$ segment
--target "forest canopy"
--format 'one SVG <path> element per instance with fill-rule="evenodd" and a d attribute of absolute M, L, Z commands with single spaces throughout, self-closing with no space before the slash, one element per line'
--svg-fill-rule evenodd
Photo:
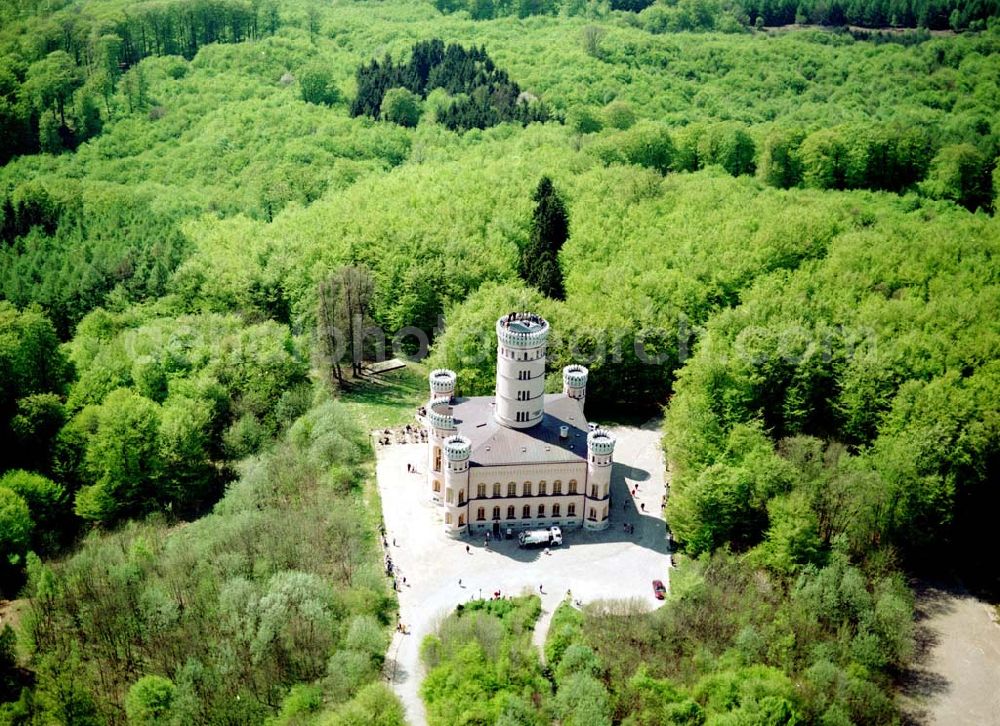
<path fill-rule="evenodd" d="M 430 349 L 429 364 L 456 370 L 462 394 L 490 394 L 495 381 L 493 323 L 503 311 L 534 310 L 552 322 L 546 390 L 560 391 L 562 365 L 588 365 L 588 417 L 661 416 L 672 485 L 665 512 L 677 559 L 665 607 L 647 614 L 624 604 L 558 608 L 541 663 L 531 639 L 537 599 L 471 604 L 443 621 L 424 649 L 424 700 L 432 722 L 509 719 L 521 723 L 899 723 L 898 684 L 915 654 L 913 577 L 960 577 L 995 592 L 1000 572 L 983 559 L 998 502 L 998 200 L 1000 188 L 1000 32 L 995 1 L 521 0 L 381 0 L 377 2 L 36 0 L 0 5 L 0 436 L 0 583 L 20 622 L 0 635 L 0 724 L 168 722 L 401 724 L 403 706 L 379 680 L 397 608 L 380 549 L 370 430 L 408 421 L 427 384 L 364 386 L 369 359 Z M 351 320 L 377 332 L 335 361 L 330 321 Z"/>

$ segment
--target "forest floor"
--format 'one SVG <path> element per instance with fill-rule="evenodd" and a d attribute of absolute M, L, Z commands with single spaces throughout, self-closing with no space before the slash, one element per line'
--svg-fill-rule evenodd
<path fill-rule="evenodd" d="M 656 419 L 641 426 L 608 427 L 617 437 L 612 485 L 611 525 L 603 532 L 566 531 L 564 545 L 549 551 L 519 549 L 515 540 L 491 541 L 488 550 L 480 538 L 451 539 L 444 533 L 440 508 L 431 501 L 425 475 L 407 473 L 408 462 L 422 472 L 427 461 L 425 444 L 391 445 L 378 450 L 377 472 L 389 547 L 399 585 L 400 618 L 408 634 L 396 633 L 388 650 L 386 674 L 406 708 L 408 722 L 418 726 L 427 722 L 419 691 L 423 670 L 419 657 L 419 644 L 457 604 L 501 591 L 501 595 L 539 594 L 543 610 L 532 639 L 538 645 L 543 644 L 553 611 L 571 590 L 573 599 L 585 603 L 611 599 L 636 601 L 651 609 L 661 604 L 653 596 L 651 584 L 655 578 L 668 583 L 670 562 L 660 505 L 666 489 L 660 422 Z M 636 497 L 627 489 L 626 482 L 641 482 Z M 634 524 L 634 533 L 625 533 L 624 523 Z"/>
<path fill-rule="evenodd" d="M 27 599 L 22 599 L 8 600 L 0 599 L 0 631 L 6 624 L 16 629 L 18 626 L 22 615 L 28 604 Z"/>
<path fill-rule="evenodd" d="M 902 704 L 907 723 L 922 726 L 995 726 L 1000 724 L 1000 623 L 995 609 L 989 604 L 958 588 L 920 582 L 916 589 L 917 634 L 918 648 L 917 664 L 903 684 Z"/>

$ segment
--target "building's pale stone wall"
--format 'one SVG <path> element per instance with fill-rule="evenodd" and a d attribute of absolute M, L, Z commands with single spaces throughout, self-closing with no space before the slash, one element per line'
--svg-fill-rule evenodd
<path fill-rule="evenodd" d="M 470 471 L 467 520 L 473 532 L 493 531 L 494 514 L 499 514 L 500 527 L 505 531 L 544 527 L 557 524 L 565 528 L 581 527 L 584 515 L 584 493 L 586 488 L 587 466 L 582 462 L 527 465 L 476 467 Z M 516 492 L 513 497 L 509 493 L 512 483 Z M 570 493 L 573 482 L 576 490 L 575 494 Z M 482 507 L 483 520 L 478 519 Z M 562 494 L 555 494 L 557 485 Z M 541 494 L 543 482 L 545 494 Z M 558 504 L 558 513 L 554 508 Z"/>

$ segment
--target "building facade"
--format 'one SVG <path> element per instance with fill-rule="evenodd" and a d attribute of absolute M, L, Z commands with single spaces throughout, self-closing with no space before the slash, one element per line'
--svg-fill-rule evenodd
<path fill-rule="evenodd" d="M 563 391 L 559 394 L 545 394 L 544 387 L 549 322 L 532 313 L 510 313 L 497 320 L 497 366 L 495 396 L 458 398 L 456 373 L 442 368 L 429 374 L 430 398 L 421 418 L 428 432 L 427 486 L 434 501 L 442 507 L 445 530 L 452 536 L 505 532 L 553 526 L 599 530 L 609 526 L 611 477 L 615 439 L 611 434 L 588 425 L 584 412 L 588 370 L 581 365 L 570 365 L 563 369 Z"/>

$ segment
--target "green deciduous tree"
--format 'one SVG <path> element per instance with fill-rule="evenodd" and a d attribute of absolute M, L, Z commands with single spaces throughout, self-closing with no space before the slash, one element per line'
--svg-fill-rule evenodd
<path fill-rule="evenodd" d="M 11 566 L 16 566 L 20 564 L 28 546 L 34 526 L 28 505 L 24 498 L 6 486 L 0 486 L 0 571 L 6 570 Z"/>
<path fill-rule="evenodd" d="M 41 475 L 21 470 L 12 470 L 4 474 L 0 481 L 0 489 L 6 489 L 18 495 L 27 505 L 32 524 L 30 544 L 34 550 L 40 553 L 51 552 L 64 537 L 73 529 L 68 519 L 68 504 L 65 489 L 60 485 Z"/>
<path fill-rule="evenodd" d="M 382 117 L 386 120 L 404 127 L 415 127 L 419 121 L 422 111 L 422 103 L 420 97 L 406 88 L 392 88 L 385 92 L 381 109 Z"/>
<path fill-rule="evenodd" d="M 636 116 L 631 104 L 623 100 L 616 100 L 609 103 L 604 107 L 602 112 L 604 119 L 604 123 L 609 127 L 621 130 L 629 129 L 636 122 Z"/>
<path fill-rule="evenodd" d="M 159 442 L 161 411 L 154 402 L 126 389 L 119 389 L 110 393 L 98 409 L 96 415 L 96 429 L 86 446 L 86 465 L 94 482 L 79 491 L 76 498 L 76 513 L 84 518 L 104 523 L 111 523 L 123 516 L 140 514 L 150 509 L 158 493 L 157 489 L 163 469 L 163 463 Z"/>
<path fill-rule="evenodd" d="M 55 393 L 37 393 L 20 398 L 17 402 L 17 412 L 10 421 L 10 430 L 17 445 L 15 451 L 11 452 L 10 464 L 40 471 L 50 471 L 56 438 L 66 419 L 65 408 L 59 395 Z"/>
<path fill-rule="evenodd" d="M 796 129 L 774 128 L 764 137 L 759 161 L 757 165 L 757 175 L 764 183 L 780 188 L 789 188 L 797 186 L 802 180 L 802 167 L 799 155 L 799 148 L 805 135 Z"/>
<path fill-rule="evenodd" d="M 149 103 L 149 85 L 142 63 L 132 67 L 121 76 L 119 87 L 125 97 L 129 113 L 135 113 L 145 110 Z"/>
<path fill-rule="evenodd" d="M 303 100 L 312 104 L 332 106 L 341 100 L 341 95 L 330 69 L 325 63 L 315 62 L 302 67 L 298 73 L 298 77 L 301 95 Z"/>
<path fill-rule="evenodd" d="M 591 675 L 584 673 L 575 673 L 561 683 L 554 701 L 554 708 L 562 723 L 568 726 L 586 726 L 592 724 L 596 726 L 608 726 L 612 723 L 609 694 L 603 684 Z"/>
<path fill-rule="evenodd" d="M 328 726 L 402 726 L 406 723 L 404 710 L 401 702 L 389 688 L 380 683 L 373 683 L 364 687 L 355 698 L 336 711 L 329 720 L 325 722 Z"/>
<path fill-rule="evenodd" d="M 987 208 L 991 205 L 990 172 L 988 160 L 980 151 L 970 144 L 944 146 L 933 159 L 928 176 L 922 187 L 923 191 L 934 198 L 949 199 L 973 211 L 980 207 Z"/>
<path fill-rule="evenodd" d="M 86 672 L 77 646 L 73 643 L 65 656 L 46 655 L 40 658 L 36 670 L 37 679 L 34 698 L 39 720 L 79 726 L 97 726 L 102 723 L 93 699 L 87 688 Z"/>
<path fill-rule="evenodd" d="M 744 125 L 733 122 L 721 122 L 708 126 L 698 139 L 698 158 L 700 167 L 716 163 L 734 176 L 754 173 L 755 145 Z"/>
<path fill-rule="evenodd" d="M 603 127 L 603 123 L 597 111 L 591 107 L 583 106 L 575 106 L 567 113 L 567 124 L 578 133 L 583 134 L 589 134 L 599 132 Z"/>
<path fill-rule="evenodd" d="M 183 396 L 170 396 L 162 407 L 160 425 L 158 430 L 159 446 L 158 452 L 163 468 L 163 477 L 158 487 L 157 498 L 165 505 L 178 507 L 178 513 L 198 511 L 201 506 L 215 499 L 213 487 L 217 479 L 211 460 L 211 431 L 213 419 L 213 412 L 210 402 L 203 399 L 194 399 Z"/>
<path fill-rule="evenodd" d="M 59 399 L 72 375 L 72 368 L 60 347 L 54 327 L 37 306 L 19 312 L 10 302 L 0 301 L 0 433 L 7 441 L 29 439 L 25 442 L 26 448 L 4 447 L 0 457 L 0 469 L 12 466 L 20 466 L 45 470 L 49 465 L 46 456 L 53 431 L 61 417 Z"/>
<path fill-rule="evenodd" d="M 807 136 L 801 145 L 799 153 L 802 165 L 803 181 L 808 186 L 823 189 L 843 189 L 847 186 L 848 164 L 848 154 L 845 140 L 840 129 L 822 129 Z"/>
<path fill-rule="evenodd" d="M 673 166 L 675 150 L 672 138 L 666 126 L 652 122 L 643 121 L 638 123 L 628 130 L 602 138 L 590 148 L 605 163 L 624 163 L 635 164 L 654 169 L 664 174 Z"/>
<path fill-rule="evenodd" d="M 173 722 L 171 711 L 176 695 L 176 687 L 172 681 L 161 676 L 153 675 L 147 675 L 135 682 L 129 689 L 125 701 L 125 710 L 130 726 L 165 726 Z"/>
<path fill-rule="evenodd" d="M 72 97 L 73 92 L 83 79 L 72 57 L 64 51 L 58 50 L 35 62 L 28 69 L 24 85 L 24 89 L 41 111 L 51 111 L 54 117 L 58 117 L 61 124 L 66 125 L 66 107 Z"/>

